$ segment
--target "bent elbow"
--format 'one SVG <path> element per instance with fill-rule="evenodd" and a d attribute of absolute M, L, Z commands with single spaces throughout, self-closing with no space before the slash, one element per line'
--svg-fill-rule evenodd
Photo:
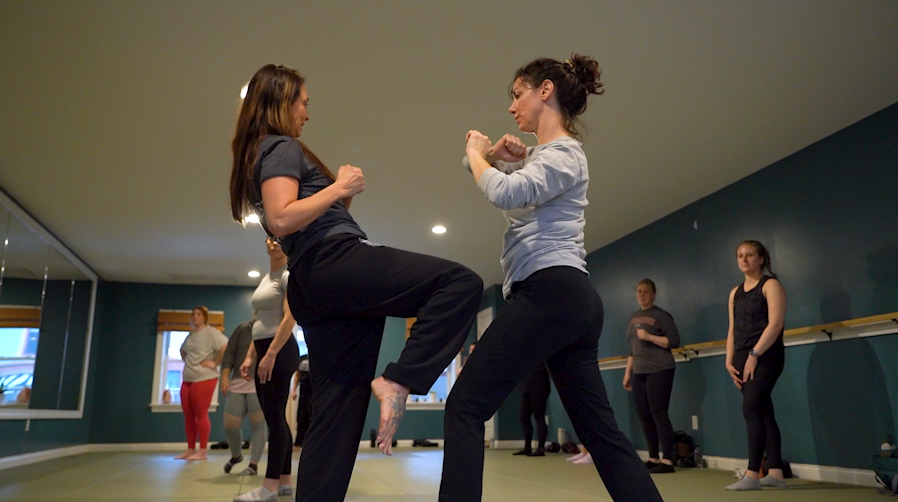
<path fill-rule="evenodd" d="M 283 238 L 291 233 L 286 229 L 284 223 L 275 219 L 271 221 L 266 221 L 266 225 L 269 232 L 274 236 L 278 238 Z"/>

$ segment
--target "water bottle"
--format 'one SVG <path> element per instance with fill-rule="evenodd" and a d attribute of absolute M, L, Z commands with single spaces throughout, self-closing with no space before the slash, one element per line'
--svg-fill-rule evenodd
<path fill-rule="evenodd" d="M 703 468 L 704 466 L 703 455 L 701 449 L 697 446 L 694 451 L 694 461 L 697 468 Z"/>
<path fill-rule="evenodd" d="M 558 442 L 563 445 L 564 444 L 568 442 L 567 431 L 563 428 L 559 428 L 557 432 Z"/>
<path fill-rule="evenodd" d="M 881 448 L 881 457 L 890 457 L 896 449 L 895 443 L 894 445 L 892 435 L 886 437 L 886 441 L 882 443 Z"/>

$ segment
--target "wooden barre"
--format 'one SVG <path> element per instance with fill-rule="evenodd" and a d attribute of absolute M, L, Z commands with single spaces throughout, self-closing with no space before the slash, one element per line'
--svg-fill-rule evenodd
<path fill-rule="evenodd" d="M 784 337 L 791 337 L 803 335 L 810 333 L 825 333 L 829 334 L 834 330 L 840 328 L 849 328 L 864 325 L 890 321 L 898 322 L 898 311 L 893 313 L 877 315 L 837 322 L 805 327 L 789 329 L 784 331 Z M 670 350 L 672 354 L 683 354 L 689 351 L 698 352 L 712 348 L 726 346 L 726 339 L 687 345 Z M 599 363 L 604 363 L 616 361 L 622 359 L 627 359 L 628 356 L 615 356 L 599 359 Z"/>

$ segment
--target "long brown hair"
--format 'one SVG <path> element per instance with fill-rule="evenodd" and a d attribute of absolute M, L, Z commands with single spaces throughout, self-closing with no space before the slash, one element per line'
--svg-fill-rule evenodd
<path fill-rule="evenodd" d="M 534 88 L 538 87 L 546 80 L 550 80 L 554 85 L 556 99 L 561 108 L 563 129 L 574 138 L 580 141 L 581 137 L 577 127 L 580 122 L 577 117 L 586 111 L 587 103 L 587 97 L 592 94 L 600 94 L 604 92 L 603 85 L 600 80 L 602 72 L 595 60 L 587 56 L 574 53 L 571 57 L 563 62 L 548 58 L 539 58 L 519 68 L 512 80 L 512 84 L 518 79 Z"/>
<path fill-rule="evenodd" d="M 255 202 L 261 202 L 261 196 L 254 184 L 254 169 L 259 153 L 259 144 L 268 135 L 280 135 L 295 138 L 298 134 L 291 108 L 300 95 L 305 80 L 298 71 L 284 66 L 268 64 L 257 71 L 249 83 L 246 96 L 242 102 L 232 145 L 233 163 L 230 184 L 230 196 L 232 216 L 235 221 L 242 223 L 245 216 L 252 212 Z M 305 154 L 322 173 L 332 181 L 336 178 L 313 152 L 303 143 L 295 139 L 301 146 Z"/>

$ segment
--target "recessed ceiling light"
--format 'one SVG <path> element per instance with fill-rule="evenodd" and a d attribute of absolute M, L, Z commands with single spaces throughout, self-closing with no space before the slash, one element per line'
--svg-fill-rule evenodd
<path fill-rule="evenodd" d="M 249 83 L 247 83 L 243 85 L 240 91 L 240 95 L 241 99 L 245 99 L 246 95 L 247 95 Z"/>
<path fill-rule="evenodd" d="M 259 271 L 249 271 L 248 274 L 248 276 L 252 278 L 256 278 L 260 276 L 261 275 Z"/>
<path fill-rule="evenodd" d="M 446 233 L 447 229 L 443 226 L 442 225 L 438 225 L 432 228 L 432 232 L 436 234 L 442 234 Z"/>
<path fill-rule="evenodd" d="M 244 222 L 244 223 L 248 223 L 259 224 L 260 220 L 257 214 L 253 213 L 245 217 Z"/>

